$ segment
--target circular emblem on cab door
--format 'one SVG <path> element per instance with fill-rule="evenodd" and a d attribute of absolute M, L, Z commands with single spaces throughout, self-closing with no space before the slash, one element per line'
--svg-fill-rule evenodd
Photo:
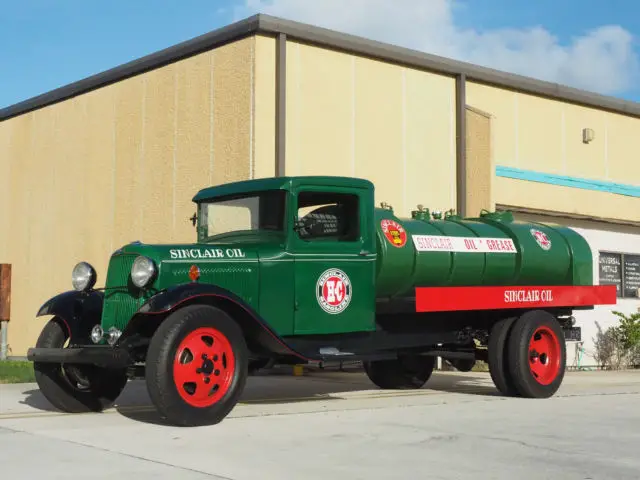
<path fill-rule="evenodd" d="M 327 270 L 319 277 L 316 287 L 316 294 L 318 302 L 321 308 L 328 313 L 333 314 L 338 314 L 343 312 L 349 304 L 352 296 L 351 285 L 349 277 L 343 271 L 333 268 Z"/>
<path fill-rule="evenodd" d="M 547 235 L 543 232 L 539 230 L 535 229 L 530 229 L 530 232 L 538 244 L 541 248 L 547 251 L 551 249 L 552 244 L 550 240 Z"/>

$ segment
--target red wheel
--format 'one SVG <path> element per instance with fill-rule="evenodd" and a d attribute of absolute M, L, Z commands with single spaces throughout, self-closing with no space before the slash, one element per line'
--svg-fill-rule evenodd
<path fill-rule="evenodd" d="M 523 397 L 534 398 L 546 398 L 554 395 L 563 381 L 566 363 L 566 348 L 562 328 L 554 316 L 544 311 L 529 311 L 520 317 L 514 324 L 507 341 L 507 356 L 510 375 L 515 388 Z"/>
<path fill-rule="evenodd" d="M 219 401 L 228 391 L 233 379 L 236 364 L 233 349 L 227 337 L 218 330 L 211 327 L 203 327 L 195 330 L 182 340 L 176 352 L 173 369 L 174 380 L 179 393 L 185 402 L 195 407 L 208 407 Z"/>
<path fill-rule="evenodd" d="M 560 343 L 556 334 L 549 327 L 540 327 L 532 334 L 529 344 L 529 360 L 530 370 L 535 379 L 542 385 L 549 385 L 557 378 L 560 368 L 561 350 Z"/>
<path fill-rule="evenodd" d="M 160 413 L 172 423 L 185 426 L 209 425 L 221 422 L 235 406 L 244 388 L 248 372 L 249 357 L 243 332 L 234 320 L 224 311 L 210 305 L 190 305 L 174 312 L 163 321 L 152 337 L 146 357 L 146 383 L 150 398 Z"/>

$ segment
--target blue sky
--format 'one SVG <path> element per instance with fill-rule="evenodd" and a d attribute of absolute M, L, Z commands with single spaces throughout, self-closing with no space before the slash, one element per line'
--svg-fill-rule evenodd
<path fill-rule="evenodd" d="M 639 62 L 640 49 L 640 3 L 629 0 L 554 0 L 519 1 L 515 0 L 334 0 L 214 0 L 153 1 L 149 0 L 94 2 L 78 0 L 15 0 L 4 3 L 1 14 L 0 49 L 0 108 L 4 107 L 202 34 L 259 11 L 339 30 L 492 67 L 558 82 L 601 93 L 640 102 Z"/>

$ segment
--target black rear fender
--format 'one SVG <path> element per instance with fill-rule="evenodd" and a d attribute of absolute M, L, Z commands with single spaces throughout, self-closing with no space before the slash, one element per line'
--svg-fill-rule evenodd
<path fill-rule="evenodd" d="M 157 328 L 171 313 L 184 306 L 196 304 L 206 304 L 215 306 L 225 311 L 237 322 L 242 329 L 249 347 L 255 353 L 273 356 L 296 357 L 301 360 L 307 361 L 312 360 L 288 346 L 258 313 L 242 299 L 233 293 L 223 288 L 212 285 L 194 283 L 169 288 L 160 292 L 149 299 L 138 311 L 128 324 L 121 337 L 121 342 L 128 337 L 138 335 L 151 336 Z"/>
<path fill-rule="evenodd" d="M 35 317 L 50 315 L 55 316 L 63 323 L 69 334 L 71 343 L 76 344 L 83 344 L 90 343 L 90 333 L 93 326 L 100 323 L 101 319 L 104 297 L 104 293 L 100 291 L 83 292 L 79 292 L 72 290 L 60 294 L 50 299 L 42 305 Z"/>

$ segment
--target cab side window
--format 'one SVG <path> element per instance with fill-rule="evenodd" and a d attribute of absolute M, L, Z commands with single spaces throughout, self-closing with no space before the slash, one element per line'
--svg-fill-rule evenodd
<path fill-rule="evenodd" d="M 297 215 L 298 219 L 296 230 L 299 237 L 306 241 L 331 241 L 352 242 L 357 241 L 360 235 L 359 222 L 359 199 L 357 195 L 340 193 L 310 192 L 301 192 L 298 196 L 298 208 Z"/>

